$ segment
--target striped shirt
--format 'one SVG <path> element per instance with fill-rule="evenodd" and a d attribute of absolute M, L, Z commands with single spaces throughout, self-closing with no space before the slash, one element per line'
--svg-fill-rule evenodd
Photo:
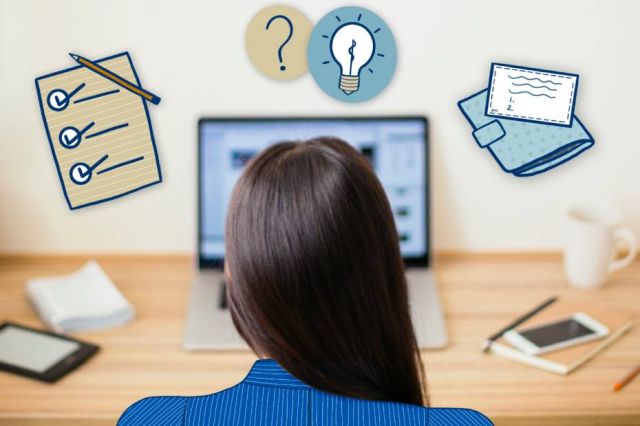
<path fill-rule="evenodd" d="M 118 422 L 119 426 L 153 425 L 158 426 L 193 425 L 312 425 L 316 426 L 333 425 L 403 425 L 440 426 L 444 425 L 481 426 L 492 425 L 491 421 L 481 413 L 468 409 L 446 408 L 429 408 L 403 403 L 364 400 L 336 395 L 314 389 L 289 373 L 274 360 L 267 359 L 256 361 L 249 373 L 242 382 L 230 388 L 213 394 L 193 397 L 170 396 L 148 397 L 133 404 L 123 413 Z"/>

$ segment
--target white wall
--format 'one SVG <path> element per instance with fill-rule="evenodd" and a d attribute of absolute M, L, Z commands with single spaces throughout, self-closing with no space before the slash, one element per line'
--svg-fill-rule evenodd
<path fill-rule="evenodd" d="M 195 247 L 195 173 L 196 120 L 201 115 L 426 113 L 432 124 L 434 233 L 436 248 L 473 250 L 554 249 L 561 246 L 563 212 L 572 200 L 615 202 L 640 236 L 640 137 L 637 132 L 640 117 L 640 1 L 489 1 L 361 0 L 356 3 L 380 14 L 394 31 L 399 49 L 399 65 L 391 85 L 376 99 L 360 105 L 341 104 L 322 93 L 309 75 L 289 84 L 264 79 L 251 66 L 244 50 L 244 29 L 249 20 L 268 1 L 176 1 L 0 0 L 0 252 L 105 252 L 120 251 L 187 252 Z M 33 78 L 72 65 L 67 53 L 72 51 L 96 58 L 129 49 L 144 86 L 161 95 L 162 104 L 150 108 L 165 179 L 162 184 L 107 204 L 74 211 L 67 210 L 37 107 Z M 488 153 L 476 147 L 467 124 L 456 107 L 457 100 L 485 87 L 491 61 L 511 63 L 580 73 L 581 81 L 576 113 L 597 140 L 594 148 L 557 169 L 536 177 L 520 179 L 501 172 Z M 314 22 L 331 9 L 349 4 L 342 1 L 317 0 L 296 3 Z"/>

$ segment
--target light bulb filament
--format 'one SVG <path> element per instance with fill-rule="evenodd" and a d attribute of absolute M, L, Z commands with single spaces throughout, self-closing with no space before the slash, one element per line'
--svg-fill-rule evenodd
<path fill-rule="evenodd" d="M 355 57 L 354 53 L 354 49 L 357 44 L 355 40 L 356 39 L 352 39 L 352 43 L 350 49 L 349 47 L 348 52 L 350 56 L 350 60 L 349 75 L 352 75 L 352 71 L 353 63 Z"/>

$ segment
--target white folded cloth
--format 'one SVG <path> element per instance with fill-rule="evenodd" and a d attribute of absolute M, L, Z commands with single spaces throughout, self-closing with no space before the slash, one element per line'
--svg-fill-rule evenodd
<path fill-rule="evenodd" d="M 26 284 L 26 292 L 28 298 L 44 323 L 53 330 L 59 333 L 101 329 L 125 324 L 134 318 L 134 309 L 115 286 L 99 265 L 93 260 L 87 263 L 79 270 L 71 274 L 63 276 L 35 278 L 28 280 Z"/>

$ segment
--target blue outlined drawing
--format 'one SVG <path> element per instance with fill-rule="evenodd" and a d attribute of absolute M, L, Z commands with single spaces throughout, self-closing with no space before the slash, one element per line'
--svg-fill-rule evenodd
<path fill-rule="evenodd" d="M 287 16 L 279 14 L 274 16 L 270 18 L 266 25 L 265 30 L 269 30 L 271 24 L 274 20 L 281 19 L 285 21 L 288 25 L 288 30 L 289 28 L 288 34 L 284 41 L 280 45 L 277 51 L 278 61 L 279 59 L 280 68 L 279 66 L 280 71 L 285 71 L 286 67 L 283 62 L 283 49 L 287 43 L 291 40 L 294 31 L 292 22 Z"/>
<path fill-rule="evenodd" d="M 50 108 L 55 111 L 61 111 L 67 108 L 69 104 L 71 98 L 83 88 L 85 87 L 85 83 L 82 83 L 70 92 L 68 94 L 65 90 L 59 89 L 55 89 L 51 91 L 47 97 L 47 103 Z"/>
<path fill-rule="evenodd" d="M 91 165 L 82 162 L 76 163 L 71 166 L 69 174 L 71 179 L 75 184 L 79 185 L 83 185 L 88 183 L 91 179 L 94 169 L 95 169 L 108 159 L 108 153 L 101 157 L 101 158 Z"/>
<path fill-rule="evenodd" d="M 495 118 L 484 113 L 488 97 L 488 89 L 484 89 L 458 102 L 461 112 L 473 128 L 473 136 L 479 147 L 487 149 L 503 171 L 518 177 L 525 177 L 540 174 L 556 167 L 570 160 L 593 146 L 595 142 L 592 136 L 577 117 L 572 116 L 572 125 L 568 127 L 545 123 L 511 119 L 505 117 Z"/>
<path fill-rule="evenodd" d="M 571 127 L 577 95 L 579 75 L 575 74 L 506 64 L 492 63 L 489 75 L 488 92 L 485 113 L 493 117 Z"/>
<path fill-rule="evenodd" d="M 124 52 L 95 61 L 90 61 L 77 55 L 72 55 L 79 65 L 36 78 L 35 83 L 43 122 L 64 196 L 69 208 L 73 210 L 112 200 L 162 182 L 161 170 L 147 102 L 160 103 L 160 98 L 142 88 L 129 54 Z"/>
<path fill-rule="evenodd" d="M 127 127 L 128 127 L 128 123 L 121 123 L 123 124 L 118 124 L 95 132 L 86 136 L 87 139 L 103 135 L 104 134 L 117 130 Z"/>
<path fill-rule="evenodd" d="M 370 99 L 380 93 L 389 83 L 395 71 L 397 56 L 395 41 L 390 29 L 382 19 L 369 10 L 358 7 L 344 7 L 335 10 L 324 16 L 314 28 L 309 41 L 308 52 L 309 67 L 316 82 L 322 90 L 336 99 L 347 102 L 359 102 Z"/>
<path fill-rule="evenodd" d="M 339 83 L 339 87 L 347 96 L 359 90 L 360 75 L 363 68 L 369 64 L 375 51 L 375 38 L 370 30 L 359 22 L 352 22 L 343 24 L 337 28 L 330 38 L 330 49 L 333 60 L 340 65 L 341 70 Z M 369 68 L 372 74 L 374 69 Z"/>
<path fill-rule="evenodd" d="M 129 91 L 156 105 L 161 101 L 160 97 L 150 92 L 143 88 L 138 84 L 134 84 L 125 78 L 112 71 L 107 68 L 103 67 L 100 63 L 92 61 L 82 56 L 70 52 L 69 55 L 74 61 L 124 89 Z M 104 94 L 97 94 L 84 99 L 89 99 L 102 96 Z M 112 93 L 117 92 L 114 90 L 108 91 Z"/>
<path fill-rule="evenodd" d="M 62 146 L 68 149 L 72 149 L 78 146 L 82 140 L 82 136 L 90 129 L 94 126 L 95 122 L 91 122 L 81 129 L 77 129 L 76 127 L 72 126 L 68 126 L 62 129 L 59 134 L 59 141 Z"/>
<path fill-rule="evenodd" d="M 140 156 L 110 166 L 100 170 L 96 172 L 97 175 L 101 174 L 106 173 L 119 168 L 122 167 L 135 163 L 144 159 L 144 156 Z"/>
<path fill-rule="evenodd" d="M 69 174 L 72 181 L 78 185 L 83 185 L 89 182 L 93 175 L 94 170 L 98 168 L 104 162 L 108 159 L 109 155 L 105 154 L 101 158 L 91 165 L 82 162 L 76 163 L 71 167 Z M 143 160 L 145 156 L 141 156 L 109 166 L 95 172 L 95 174 L 98 175 L 109 172 L 114 170 Z"/>
<path fill-rule="evenodd" d="M 99 98 L 100 97 L 118 93 L 121 89 L 113 89 L 115 90 L 111 90 L 101 93 L 100 93 L 82 98 L 75 100 L 74 103 L 79 103 Z"/>
<path fill-rule="evenodd" d="M 280 4 L 263 7 L 251 19 L 246 27 L 245 38 L 245 48 L 249 58 L 254 67 L 265 76 L 275 80 L 285 81 L 297 79 L 307 72 L 308 68 L 306 57 L 309 36 L 313 28 L 311 21 L 297 8 Z"/>

